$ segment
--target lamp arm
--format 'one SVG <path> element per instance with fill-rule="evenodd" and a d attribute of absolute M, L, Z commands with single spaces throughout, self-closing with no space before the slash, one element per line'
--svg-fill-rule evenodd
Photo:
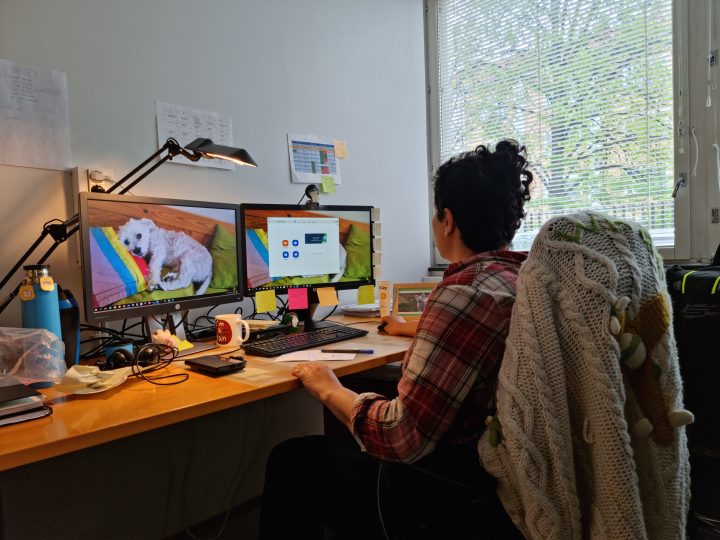
<path fill-rule="evenodd" d="M 49 234 L 55 241 L 40 259 L 38 264 L 43 264 L 61 243 L 78 232 L 79 215 L 76 214 L 61 224 L 46 225 L 38 238 L 0 282 L 0 291 L 2 289 Z M 198 153 L 192 153 L 182 148 L 174 138 L 168 138 L 162 147 L 120 180 L 114 184 L 108 189 L 107 193 L 114 192 L 165 151 L 169 152 L 151 167 L 143 173 L 126 187 L 119 191 L 120 195 L 126 193 L 139 182 L 165 162 L 180 154 L 192 161 L 198 161 L 202 156 Z M 18 284 L 9 295 L 0 302 L 0 315 L 19 292 L 20 285 Z M 74 226 L 71 230 L 67 229 Z"/>
<path fill-rule="evenodd" d="M 173 144 L 179 146 L 175 139 L 169 138 L 160 149 L 159 149 L 131 171 L 127 174 L 124 177 L 108 188 L 107 193 L 111 193 L 118 189 L 128 180 L 145 167 L 152 161 L 165 151 L 169 149 Z"/>
<path fill-rule="evenodd" d="M 0 290 L 1 290 L 32 254 L 42 242 L 49 234 L 47 227 L 45 227 L 40 235 L 37 239 L 25 253 L 11 269 L 3 278 L 0 282 Z"/>

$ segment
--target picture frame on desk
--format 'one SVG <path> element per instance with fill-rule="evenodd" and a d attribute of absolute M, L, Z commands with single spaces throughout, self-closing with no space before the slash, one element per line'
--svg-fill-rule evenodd
<path fill-rule="evenodd" d="M 436 283 L 430 282 L 417 282 L 413 283 L 393 283 L 393 303 L 392 314 L 400 316 L 408 320 L 418 319 L 421 315 L 430 294 L 435 287 Z"/>

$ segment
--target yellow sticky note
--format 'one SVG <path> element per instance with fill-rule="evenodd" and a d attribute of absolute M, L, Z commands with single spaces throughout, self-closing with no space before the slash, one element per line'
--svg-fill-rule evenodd
<path fill-rule="evenodd" d="M 255 294 L 256 312 L 261 313 L 266 312 L 273 311 L 277 309 L 276 304 L 276 295 L 274 290 L 266 290 L 264 291 L 257 291 Z"/>
<path fill-rule="evenodd" d="M 363 285 L 358 288 L 357 295 L 357 304 L 373 304 L 375 300 L 374 293 L 374 285 Z"/>
<path fill-rule="evenodd" d="M 347 156 L 347 142 L 339 140 L 334 140 L 334 144 L 335 154 L 338 159 L 345 159 Z"/>
<path fill-rule="evenodd" d="M 333 306 L 339 304 L 337 293 L 334 287 L 320 287 L 317 289 L 317 293 L 320 306 Z"/>
<path fill-rule="evenodd" d="M 193 348 L 193 344 L 186 340 L 181 340 L 183 341 L 177 340 L 177 345 L 178 351 L 183 351 L 188 349 Z"/>
<path fill-rule="evenodd" d="M 325 193 L 334 193 L 336 192 L 334 180 L 334 176 L 321 175 L 322 187 L 322 191 Z"/>

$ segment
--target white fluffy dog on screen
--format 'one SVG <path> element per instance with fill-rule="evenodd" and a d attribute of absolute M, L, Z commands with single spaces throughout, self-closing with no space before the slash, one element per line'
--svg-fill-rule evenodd
<path fill-rule="evenodd" d="M 195 294 L 203 294 L 211 281 L 212 273 L 212 257 L 207 248 L 185 233 L 158 227 L 152 220 L 146 218 L 138 219 L 131 218 L 117 231 L 121 242 L 133 254 L 144 258 L 148 261 L 149 274 L 147 280 L 148 290 L 159 288 L 167 291 L 185 288 L 192 283 L 195 285 Z M 163 267 L 167 270 L 165 274 L 161 275 Z"/>

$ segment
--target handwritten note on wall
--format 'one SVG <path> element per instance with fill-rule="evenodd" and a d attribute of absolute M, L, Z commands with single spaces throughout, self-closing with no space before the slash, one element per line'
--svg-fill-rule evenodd
<path fill-rule="evenodd" d="M 162 146 L 168 138 L 175 138 L 182 147 L 198 138 L 207 138 L 220 145 L 233 146 L 232 119 L 231 115 L 222 115 L 218 113 L 156 101 L 156 113 L 158 136 L 158 145 Z M 181 156 L 173 157 L 173 162 L 224 169 L 234 170 L 235 166 L 229 161 L 217 159 L 203 159 L 195 163 Z"/>
<path fill-rule="evenodd" d="M 66 74 L 61 72 L 22 65 L 0 58 L 0 142 L 0 164 L 62 170 L 69 169 L 71 161 L 67 87 Z"/>

